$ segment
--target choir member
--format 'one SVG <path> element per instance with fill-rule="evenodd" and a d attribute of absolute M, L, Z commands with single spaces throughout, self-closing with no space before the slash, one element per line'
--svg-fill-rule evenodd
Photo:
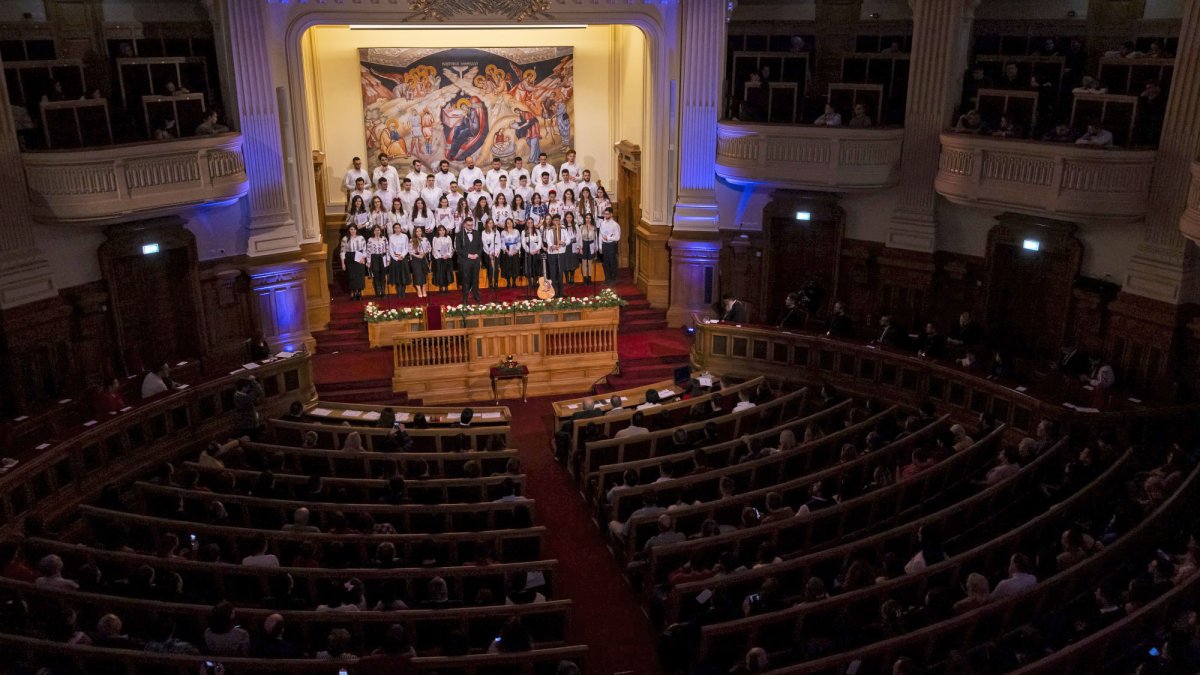
<path fill-rule="evenodd" d="M 591 171 L 587 169 L 584 169 L 578 183 L 578 187 L 581 192 L 586 187 L 591 193 L 595 194 L 598 184 L 591 179 Z"/>
<path fill-rule="evenodd" d="M 446 194 L 449 204 L 452 209 L 457 209 L 457 204 L 465 198 L 465 194 L 457 181 L 452 181 L 449 190 Z"/>
<path fill-rule="evenodd" d="M 404 205 L 406 212 L 412 214 L 412 207 L 416 200 L 420 198 L 420 193 L 413 185 L 410 179 L 406 178 L 402 180 L 402 189 L 395 195 L 400 198 Z"/>
<path fill-rule="evenodd" d="M 495 195 L 495 201 L 491 211 L 491 219 L 495 221 L 498 227 L 507 220 L 513 217 L 513 212 L 509 205 L 509 200 L 504 193 Z"/>
<path fill-rule="evenodd" d="M 546 217 L 551 218 L 557 216 L 561 218 L 563 212 L 562 203 L 559 199 L 557 191 L 551 188 L 545 201 L 546 211 Z"/>
<path fill-rule="evenodd" d="M 411 224 L 404 210 L 402 201 L 398 198 L 393 198 L 390 211 L 388 213 L 388 231 L 392 230 L 396 226 L 400 226 L 401 230 L 406 234 L 411 232 Z"/>
<path fill-rule="evenodd" d="M 603 212 L 603 221 L 599 227 L 602 261 L 605 277 L 605 282 L 609 287 L 616 285 L 617 267 L 618 245 L 621 235 L 620 225 L 613 218 L 613 211 L 611 207 L 606 207 Z"/>
<path fill-rule="evenodd" d="M 379 195 L 377 194 L 371 198 L 368 213 L 368 220 L 370 227 L 386 227 L 389 217 L 385 209 L 384 203 Z"/>
<path fill-rule="evenodd" d="M 435 186 L 444 193 L 451 192 L 451 183 L 456 183 L 456 175 L 450 171 L 450 163 L 446 160 L 440 160 L 438 170 L 435 174 Z"/>
<path fill-rule="evenodd" d="M 499 185 L 492 193 L 493 201 L 497 197 L 503 195 L 507 201 L 511 202 L 515 194 L 509 185 L 507 175 L 501 175 L 499 178 Z"/>
<path fill-rule="evenodd" d="M 542 273 L 541 258 L 542 250 L 542 234 L 540 223 L 535 223 L 531 220 L 522 238 L 522 249 L 524 253 L 524 273 L 527 285 L 532 285 Z"/>
<path fill-rule="evenodd" d="M 568 169 L 562 169 L 561 177 L 556 185 L 556 189 L 560 196 L 563 196 L 567 190 L 571 190 L 573 192 L 577 191 L 578 185 L 570 173 Z"/>
<path fill-rule="evenodd" d="M 499 258 L 501 251 L 501 240 L 500 233 L 495 227 L 496 220 L 488 219 L 484 224 L 482 235 L 482 246 L 483 250 L 482 265 L 486 275 L 488 288 L 497 288 L 499 275 Z M 505 218 L 506 221 L 511 221 L 511 218 Z"/>
<path fill-rule="evenodd" d="M 482 180 L 477 180 L 471 184 L 465 198 L 468 204 L 469 208 L 474 209 L 475 206 L 479 199 L 483 198 L 487 194 L 484 192 Z"/>
<path fill-rule="evenodd" d="M 396 194 L 391 184 L 386 177 L 382 177 L 377 181 L 377 185 L 374 196 L 380 198 L 384 205 L 390 204 Z"/>
<path fill-rule="evenodd" d="M 435 185 L 435 176 L 432 174 L 428 174 L 425 179 L 424 186 L 421 190 L 421 197 L 427 205 L 434 205 L 439 204 L 443 191 Z"/>
<path fill-rule="evenodd" d="M 514 227 L 521 232 L 525 229 L 525 223 L 528 218 L 528 210 L 529 212 L 528 201 L 522 195 L 518 194 L 514 196 L 511 208 L 512 217 L 514 221 Z"/>
<path fill-rule="evenodd" d="M 566 174 L 570 176 L 573 181 L 581 175 L 581 167 L 576 162 L 577 153 L 573 149 L 566 152 L 566 162 L 559 167 L 560 174 Z"/>
<path fill-rule="evenodd" d="M 502 271 L 508 287 L 513 287 L 516 279 L 520 274 L 521 252 L 521 233 L 516 230 L 513 218 L 507 218 L 504 223 L 504 229 L 500 235 L 500 240 L 502 253 L 501 262 Z"/>
<path fill-rule="evenodd" d="M 514 167 L 508 171 L 509 185 L 515 188 L 521 184 L 521 178 L 523 177 L 528 181 L 530 173 L 523 165 L 523 158 L 519 156 L 514 158 Z"/>
<path fill-rule="evenodd" d="M 363 201 L 364 205 L 370 200 L 373 195 L 373 191 L 366 187 L 365 179 L 360 177 L 356 179 L 354 189 L 348 194 L 348 204 L 352 205 L 355 198 L 359 198 Z"/>
<path fill-rule="evenodd" d="M 375 297 L 380 298 L 386 295 L 387 282 L 386 278 L 387 268 L 390 261 L 388 255 L 388 240 L 383 236 L 384 231 L 382 225 L 373 225 L 371 238 L 366 243 L 366 253 L 369 258 L 370 270 Z"/>
<path fill-rule="evenodd" d="M 554 180 L 560 174 L 553 165 L 547 163 L 547 153 L 540 153 L 537 164 L 531 169 L 532 179 L 535 186 L 540 186 L 544 183 L 548 183 Z"/>
<path fill-rule="evenodd" d="M 343 187 L 346 194 L 346 206 L 349 207 L 351 200 L 352 193 L 358 188 L 357 182 L 360 178 L 363 182 L 364 187 L 367 180 L 370 180 L 370 176 L 366 170 L 362 167 L 362 158 L 355 156 L 352 161 L 352 168 L 347 171 L 343 180 Z"/>
<path fill-rule="evenodd" d="M 415 158 L 412 162 L 412 169 L 406 174 L 406 178 L 412 182 L 414 189 L 419 189 L 426 184 L 426 173 L 423 169 L 422 161 Z"/>
<path fill-rule="evenodd" d="M 427 298 L 427 284 L 430 268 L 430 259 L 432 248 L 430 241 L 425 235 L 424 227 L 418 226 L 413 229 L 413 237 L 410 243 L 410 268 L 412 276 L 412 282 L 419 298 Z"/>
<path fill-rule="evenodd" d="M 581 185 L 578 203 L 578 212 L 581 223 L 585 216 L 590 215 L 595 219 L 598 214 L 596 208 L 596 202 L 593 196 L 593 191 L 589 188 Z"/>
<path fill-rule="evenodd" d="M 580 264 L 578 231 L 576 223 L 576 214 L 574 210 L 565 211 L 563 218 L 563 232 L 568 242 L 563 258 L 564 270 L 564 276 L 568 285 L 574 285 L 576 273 Z"/>
<path fill-rule="evenodd" d="M 565 273 L 565 254 L 570 243 L 569 234 L 562 226 L 562 219 L 560 215 L 551 215 L 549 225 L 543 233 L 543 243 L 546 253 L 546 265 L 547 275 L 552 282 L 556 296 L 561 296 L 563 291 L 563 280 Z"/>
<path fill-rule="evenodd" d="M 606 189 L 599 184 L 594 192 L 596 203 L 596 212 L 602 219 L 604 211 L 612 206 L 612 203 L 608 196 Z"/>
<path fill-rule="evenodd" d="M 423 227 L 426 231 L 430 231 L 432 226 L 433 218 L 427 207 L 426 203 L 422 198 L 418 197 L 413 203 L 409 211 L 409 218 L 413 227 L 419 226 Z"/>
<path fill-rule="evenodd" d="M 499 179 L 503 176 L 507 181 L 507 172 L 501 168 L 501 161 L 498 157 L 494 157 L 492 161 L 492 167 L 486 174 L 484 181 L 486 190 L 494 195 L 496 191 L 500 188 L 500 183 Z"/>
<path fill-rule="evenodd" d="M 534 190 L 530 183 L 528 178 L 525 174 L 519 177 L 519 178 L 514 188 L 514 202 L 515 200 L 515 196 L 520 196 L 524 202 L 529 203 L 534 193 Z"/>
<path fill-rule="evenodd" d="M 579 249 L 583 274 L 583 283 L 588 284 L 592 283 L 594 264 L 597 253 L 598 230 L 594 214 L 589 212 L 584 214 L 582 224 L 579 230 Z"/>
<path fill-rule="evenodd" d="M 400 177 L 395 167 L 390 166 L 390 157 L 385 153 L 379 153 L 377 157 L 379 164 L 372 172 L 370 183 L 375 186 L 381 177 L 388 178 L 388 184 L 394 188 L 401 184 Z"/>
<path fill-rule="evenodd" d="M 448 232 L 453 233 L 460 229 L 464 221 L 471 216 L 471 205 L 467 199 L 462 199 L 454 209 L 453 213 L 447 228 Z"/>
<path fill-rule="evenodd" d="M 447 195 L 442 195 L 439 200 L 433 216 L 434 227 L 441 226 L 445 227 L 449 233 L 454 232 L 456 219 L 454 210 L 450 204 L 449 199 Z"/>
<path fill-rule="evenodd" d="M 395 287 L 398 297 L 403 298 L 410 279 L 410 271 L 409 256 L 411 248 L 410 239 L 399 222 L 392 226 L 392 233 L 388 239 L 388 253 L 390 258 L 388 267 L 390 284 Z"/>
<path fill-rule="evenodd" d="M 453 241 L 444 227 L 438 227 L 432 243 L 433 263 L 433 285 L 442 292 L 446 292 L 454 280 L 453 269 Z"/>
<path fill-rule="evenodd" d="M 549 199 L 549 193 L 555 190 L 555 186 L 551 181 L 551 176 L 547 173 L 543 173 L 540 179 L 536 184 L 534 188 L 534 193 L 540 196 L 544 202 Z"/>
<path fill-rule="evenodd" d="M 575 198 L 575 194 L 574 190 L 568 188 L 562 195 L 562 215 L 565 217 L 567 213 L 574 213 L 577 219 L 579 214 L 579 208 Z"/>
<path fill-rule="evenodd" d="M 473 156 L 468 156 L 465 160 L 465 167 L 459 172 L 458 179 L 459 185 L 468 190 L 472 187 L 477 179 L 482 183 L 485 176 L 482 170 L 475 166 L 475 161 Z"/>
<path fill-rule="evenodd" d="M 489 199 L 483 195 L 476 203 L 472 211 L 471 217 L 477 224 L 492 219 L 492 210 Z"/>
<path fill-rule="evenodd" d="M 358 234 L 358 226 L 352 222 L 347 228 L 347 234 L 342 238 L 340 250 L 342 254 L 343 268 L 347 275 L 348 284 L 352 300 L 360 300 L 362 291 L 365 287 L 365 261 L 366 243 L 363 237 Z M 352 204 L 351 218 L 355 217 L 354 208 L 362 209 L 361 199 L 356 198 Z M 361 213 L 357 215 L 366 215 Z"/>

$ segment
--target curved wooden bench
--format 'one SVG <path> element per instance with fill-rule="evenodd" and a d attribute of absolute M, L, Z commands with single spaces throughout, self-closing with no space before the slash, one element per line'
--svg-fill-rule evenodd
<path fill-rule="evenodd" d="M 673 378 L 659 381 L 636 387 L 618 390 L 601 395 L 594 395 L 564 399 L 551 402 L 551 406 L 557 422 L 562 422 L 569 418 L 582 407 L 582 403 L 585 398 L 592 398 L 596 403 L 598 408 L 606 410 L 610 407 L 607 402 L 614 396 L 621 396 L 625 406 L 636 406 L 645 402 L 645 392 L 651 389 L 658 391 L 672 389 L 678 395 L 685 393 L 685 389 L 675 383 Z"/>
<path fill-rule="evenodd" d="M 355 654 L 380 644 L 387 627 L 395 623 L 404 624 L 408 638 L 420 652 L 437 647 L 446 631 L 458 627 L 468 636 L 474 649 L 484 650 L 505 620 L 512 616 L 519 616 L 536 641 L 547 645 L 565 642 L 572 603 L 569 599 L 534 604 L 381 611 L 353 611 L 281 610 L 238 606 L 237 611 L 242 627 L 256 637 L 260 637 L 263 619 L 276 612 L 283 616 L 293 637 L 300 635 L 304 644 L 318 646 L 332 627 L 344 627 L 351 631 Z M 172 617 L 177 623 L 176 636 L 198 645 L 204 644 L 195 637 L 203 633 L 212 605 L 157 601 L 78 591 L 42 590 L 29 583 L 0 578 L 0 589 L 12 596 L 27 601 L 32 616 L 54 611 L 64 602 L 79 612 L 79 625 L 90 626 L 103 614 L 114 613 L 120 616 L 126 629 L 133 635 L 148 635 L 154 622 L 162 617 Z"/>
<path fill-rule="evenodd" d="M 932 662 L 949 648 L 973 646 L 1006 634 L 1044 613 L 1066 606 L 1072 599 L 1091 592 L 1098 581 L 1119 567 L 1119 561 L 1128 556 L 1142 541 L 1152 546 L 1158 535 L 1171 527 L 1170 516 L 1196 506 L 1200 472 L 1197 466 L 1178 489 L 1141 522 L 1111 545 L 1080 563 L 1039 582 L 1037 586 L 1024 593 L 999 599 L 959 616 L 895 637 L 822 658 L 769 671 L 774 675 L 805 675 L 843 670 L 853 662 L 860 662 L 860 674 L 890 672 L 894 659 L 901 655 L 920 655 L 925 662 Z"/>
<path fill-rule="evenodd" d="M 118 523 L 135 528 L 145 535 L 147 550 L 154 544 L 159 533 L 172 532 L 184 543 L 192 533 L 204 540 L 219 540 L 222 550 L 232 555 L 245 556 L 243 543 L 252 537 L 260 535 L 266 538 L 271 552 L 289 560 L 301 544 L 309 543 L 319 547 L 340 546 L 354 548 L 359 558 L 369 559 L 378 543 L 389 542 L 396 546 L 398 556 L 411 557 L 415 546 L 432 543 L 447 561 L 456 562 L 468 559 L 476 543 L 486 543 L 500 559 L 535 559 L 543 549 L 547 529 L 543 526 L 513 529 L 500 529 L 466 532 L 380 534 L 348 534 L 306 533 L 208 524 L 116 511 L 85 505 L 78 508 L 85 519 L 106 523 Z"/>
<path fill-rule="evenodd" d="M 322 592 L 350 578 L 357 578 L 373 588 L 383 581 L 394 581 L 405 599 L 420 597 L 422 591 L 416 585 L 437 576 L 445 579 L 452 597 L 469 600 L 474 597 L 468 590 L 486 587 L 510 591 L 509 576 L 519 572 L 541 572 L 546 582 L 546 595 L 550 596 L 559 563 L 556 559 L 476 565 L 380 568 L 366 567 L 313 568 L 307 567 L 260 567 L 220 562 L 215 563 L 109 550 L 42 539 L 26 539 L 26 546 L 42 554 L 55 553 L 69 563 L 105 563 L 104 569 L 122 568 L 128 571 L 143 565 L 178 573 L 185 580 L 185 588 L 195 588 L 193 581 L 212 585 L 210 596 L 228 600 L 240 606 L 257 606 L 262 597 L 269 597 L 281 577 L 290 575 L 295 582 L 298 597 L 306 596 L 313 607 L 325 599 Z"/>
<path fill-rule="evenodd" d="M 520 494 L 525 492 L 526 478 L 524 474 L 511 475 L 501 474 L 474 478 L 435 478 L 405 480 L 406 492 L 415 503 L 428 503 L 431 494 L 435 503 L 461 503 L 489 501 L 503 496 L 500 489 L 504 483 L 511 480 L 518 488 Z M 387 487 L 388 480 L 381 478 L 349 478 L 333 476 L 323 476 L 322 483 L 326 491 L 345 490 L 351 501 L 366 501 Z M 239 487 L 253 486 L 260 475 L 260 471 L 211 467 L 192 462 L 185 462 L 182 466 L 197 471 L 200 475 L 211 477 L 224 472 L 230 472 L 235 478 Z M 305 488 L 309 479 L 306 474 L 273 473 L 276 488 L 292 494 L 281 498 L 292 499 L 303 496 L 310 501 L 314 498 L 296 492 Z M 333 502 L 332 498 L 314 501 Z"/>
<path fill-rule="evenodd" d="M 580 479 L 603 465 L 656 456 L 659 442 L 669 442 L 674 431 L 680 429 L 690 433 L 703 430 L 706 424 L 712 423 L 716 425 L 719 434 L 728 440 L 750 432 L 747 428 L 765 414 L 778 414 L 780 420 L 789 418 L 789 410 L 796 415 L 800 414 L 807 396 L 807 389 L 799 389 L 767 403 L 734 413 L 728 413 L 706 421 L 690 423 L 659 431 L 619 438 L 615 438 L 589 443 L 582 450 L 582 460 L 577 469 L 577 475 Z M 574 467 L 580 452 L 576 451 L 568 465 Z"/>
<path fill-rule="evenodd" d="M 203 503 L 219 501 L 233 514 L 233 506 L 239 507 L 243 524 L 253 525 L 251 509 L 257 509 L 256 513 L 275 514 L 272 523 L 285 524 L 297 508 L 308 508 L 313 516 L 313 524 L 324 524 L 333 513 L 352 514 L 366 513 L 390 521 L 398 532 L 419 532 L 423 528 L 432 528 L 436 531 L 453 531 L 465 529 L 498 529 L 497 524 L 502 517 L 511 517 L 514 510 L 524 507 L 533 517 L 535 504 L 534 499 L 520 498 L 515 500 L 481 503 L 459 503 L 434 505 L 404 504 L 398 505 L 362 503 L 316 502 L 263 498 L 223 493 L 215 493 L 160 485 L 144 482 L 135 482 L 133 489 L 144 497 L 163 497 Z"/>
<path fill-rule="evenodd" d="M 425 462 L 433 476 L 461 475 L 463 463 L 474 460 L 479 462 L 483 475 L 504 472 L 509 461 L 515 459 L 519 460 L 519 451 L 512 449 L 493 451 L 447 452 L 409 452 L 395 453 L 374 451 L 352 452 L 321 448 L 308 448 L 251 442 L 246 444 L 246 448 L 263 453 L 282 456 L 285 467 L 309 474 L 336 476 L 378 477 L 394 475 L 396 467 L 405 463 Z"/>
<path fill-rule="evenodd" d="M 417 414 L 423 414 L 430 425 L 440 426 L 458 423 L 460 414 L 465 406 L 390 406 L 324 401 L 319 400 L 305 407 L 304 415 L 316 421 L 327 423 L 349 422 L 356 425 L 374 426 L 385 409 L 392 408 L 399 422 L 409 425 Z M 482 425 L 507 425 L 511 419 L 511 410 L 506 406 L 470 406 L 474 414 L 472 424 Z M 343 411 L 351 411 L 352 415 L 345 415 Z M 359 417 L 352 413 L 363 413 Z M 328 414 L 321 413 L 328 410 Z"/>
<path fill-rule="evenodd" d="M 271 419 L 268 424 L 276 439 L 282 443 L 298 447 L 302 445 L 303 437 L 310 430 L 318 435 L 318 446 L 325 447 L 342 448 L 348 434 L 359 433 L 365 450 L 376 451 L 375 446 L 386 438 L 393 430 L 374 427 L 360 427 L 314 422 L 305 422 L 282 419 Z M 405 427 L 413 442 L 413 450 L 420 452 L 438 452 L 457 451 L 458 447 L 452 444 L 459 435 L 466 436 L 472 451 L 485 450 L 489 438 L 496 436 L 507 438 L 511 432 L 510 426 L 477 426 L 473 424 L 467 428 L 453 427 L 417 429 Z"/>
<path fill-rule="evenodd" d="M 194 656 L 150 653 L 144 651 L 73 645 L 46 640 L 0 633 L 0 644 L 6 653 L 17 654 L 39 661 L 69 662 L 84 673 L 121 671 L 131 675 L 161 675 L 165 671 L 172 671 L 182 675 L 194 675 L 198 663 L 206 659 Z M 585 674 L 588 649 L 585 645 L 535 649 L 517 654 L 476 654 L 459 657 L 416 657 L 409 662 L 408 672 L 446 672 L 448 668 L 463 675 L 552 675 L 561 661 L 573 661 Z M 267 659 L 247 657 L 220 657 L 219 662 L 232 672 L 242 675 L 275 675 L 281 673 L 301 673 L 305 675 L 332 675 L 336 662 L 313 659 Z M 356 663 L 344 664 L 351 673 L 368 663 L 365 658 Z"/>
<path fill-rule="evenodd" d="M 1088 486 L 1051 506 L 1035 518 L 1008 531 L 988 539 L 914 574 L 907 574 L 817 602 L 796 605 L 785 609 L 707 626 L 702 631 L 702 652 L 710 649 L 722 653 L 736 653 L 742 646 L 764 642 L 783 635 L 799 635 L 808 624 L 822 625 L 843 610 L 894 598 L 920 605 L 925 594 L 932 585 L 959 585 L 973 569 L 1001 567 L 1013 553 L 1031 542 L 1041 543 L 1047 534 L 1058 534 L 1075 518 L 1088 511 L 1097 495 L 1118 487 L 1127 475 L 1133 452 L 1128 450 Z M 796 559 L 755 569 L 746 574 L 718 580 L 680 584 L 675 590 L 676 602 L 684 602 L 703 590 L 723 590 L 734 595 L 757 587 L 765 578 L 773 576 L 785 581 L 790 588 L 802 588 L 809 576 L 810 566 Z M 951 543 L 961 541 L 962 537 L 949 539 Z"/>

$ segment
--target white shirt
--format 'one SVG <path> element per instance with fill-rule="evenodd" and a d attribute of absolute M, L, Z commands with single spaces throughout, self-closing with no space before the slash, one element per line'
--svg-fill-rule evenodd
<path fill-rule="evenodd" d="M 547 251 L 550 254 L 558 254 L 565 253 L 569 244 L 571 243 L 571 232 L 566 227 L 561 227 L 557 229 L 553 227 L 548 227 L 543 232 L 543 241 Z"/>
<path fill-rule="evenodd" d="M 540 252 L 542 247 L 541 232 L 535 232 L 531 233 L 527 231 L 525 235 L 522 238 L 522 247 L 528 254 L 536 254 Z"/>
<path fill-rule="evenodd" d="M 526 205 L 530 203 L 534 190 L 531 186 L 526 185 L 525 187 L 516 187 L 513 191 L 514 195 L 521 195 Z"/>
<path fill-rule="evenodd" d="M 994 598 L 999 598 L 1006 597 L 1022 593 L 1035 587 L 1037 583 L 1037 577 L 1031 574 L 1019 572 L 999 582 L 996 586 L 991 595 Z"/>
<path fill-rule="evenodd" d="M 390 188 L 386 190 L 377 190 L 372 197 L 377 196 L 381 199 L 385 210 L 390 210 L 392 205 L 392 201 L 396 195 L 395 191 Z"/>
<path fill-rule="evenodd" d="M 483 180 L 485 177 L 483 171 L 477 167 L 466 168 L 465 166 L 460 172 L 458 176 L 458 182 L 461 189 L 469 191 L 475 180 Z"/>
<path fill-rule="evenodd" d="M 420 197 L 420 193 L 415 190 L 411 190 L 405 191 L 401 190 L 396 195 L 402 202 L 405 212 L 411 215 L 413 206 L 417 198 Z M 432 206 L 427 203 L 427 208 L 432 208 L 436 206 L 436 203 Z"/>
<path fill-rule="evenodd" d="M 578 197 L 580 192 L 585 188 L 587 188 L 592 196 L 595 198 L 598 186 L 596 182 L 592 181 L 582 181 L 582 180 L 577 183 L 577 192 L 576 196 Z"/>
<path fill-rule="evenodd" d="M 621 237 L 621 230 L 619 225 L 615 219 L 602 219 L 599 225 L 600 239 L 602 243 L 607 243 L 618 242 Z"/>
<path fill-rule="evenodd" d="M 418 190 L 424 186 L 427 174 L 425 171 L 410 171 L 404 176 L 412 182 L 412 187 Z"/>
<path fill-rule="evenodd" d="M 571 162 L 566 162 L 558 167 L 558 175 L 561 176 L 562 171 L 567 170 L 572 178 L 576 179 L 580 177 L 582 169 L 577 163 Z"/>
<path fill-rule="evenodd" d="M 511 186 L 519 186 L 519 179 L 523 176 L 528 179 L 530 176 L 529 170 L 523 167 L 519 168 L 515 168 L 508 170 L 509 184 Z"/>
<path fill-rule="evenodd" d="M 360 196 L 363 200 L 364 206 L 368 207 L 371 199 L 374 193 L 369 189 L 365 188 L 362 190 L 352 190 L 348 193 L 347 200 L 348 207 L 354 200 L 354 196 Z"/>
<path fill-rule="evenodd" d="M 837 113 L 825 113 L 813 121 L 813 125 L 820 126 L 836 127 L 842 125 L 842 117 Z"/>
<path fill-rule="evenodd" d="M 731 412 L 735 413 L 755 407 L 755 403 L 748 401 L 739 401 L 734 407 Z"/>
<path fill-rule="evenodd" d="M 435 178 L 435 186 L 439 188 L 444 193 L 450 193 L 450 183 L 455 181 L 456 179 L 455 175 L 450 171 L 442 172 L 440 170 L 434 174 Z"/>
<path fill-rule="evenodd" d="M 614 438 L 621 438 L 633 435 L 648 434 L 649 432 L 648 428 L 644 427 L 634 426 L 631 425 L 618 431 L 614 434 Z"/>
<path fill-rule="evenodd" d="M 277 557 L 273 554 L 264 554 L 260 555 L 253 555 L 244 557 L 242 561 L 242 566 L 261 567 L 279 567 L 280 563 Z"/>
<path fill-rule="evenodd" d="M 549 194 L 552 190 L 556 191 L 555 185 L 551 183 L 543 184 L 539 183 L 534 189 L 534 192 L 542 197 L 542 202 L 549 202 Z"/>
<path fill-rule="evenodd" d="M 366 184 L 372 179 L 365 169 L 356 169 L 352 168 L 346 172 L 343 182 L 344 189 L 348 192 L 354 191 L 357 178 L 362 178 Z"/>
<path fill-rule="evenodd" d="M 498 255 L 501 249 L 500 236 L 500 232 L 496 230 L 490 232 L 485 229 L 482 233 L 482 247 L 485 254 L 490 255 Z"/>
<path fill-rule="evenodd" d="M 393 189 L 399 189 L 401 183 L 399 175 L 395 167 L 390 165 L 385 168 L 381 166 L 375 168 L 372 172 L 372 179 L 370 182 L 371 186 L 377 186 L 380 178 L 387 178 L 389 187 Z"/>
<path fill-rule="evenodd" d="M 514 193 L 512 189 L 508 187 L 500 188 L 498 188 L 492 191 L 492 200 L 495 201 L 496 197 L 502 194 L 505 196 L 506 202 L 507 204 L 511 204 L 514 197 Z"/>
<path fill-rule="evenodd" d="M 449 236 L 440 236 L 433 239 L 433 254 L 434 258 L 447 259 L 453 255 L 453 242 Z"/>
<path fill-rule="evenodd" d="M 1106 147 L 1113 145 L 1113 136 L 1111 132 L 1103 129 L 1094 134 L 1086 133 L 1075 141 L 1076 144 Z"/>
<path fill-rule="evenodd" d="M 574 196 L 578 197 L 578 184 L 573 181 L 560 181 L 556 184 L 556 188 L 559 198 L 563 198 L 569 188 Z"/>
<path fill-rule="evenodd" d="M 148 398 L 168 390 L 167 386 L 163 379 L 154 372 L 150 372 L 146 376 L 143 381 L 141 390 L 142 394 L 142 398 Z"/>
<path fill-rule="evenodd" d="M 449 205 L 452 210 L 456 209 L 458 202 L 465 197 L 465 193 L 461 191 L 455 192 L 447 192 L 446 195 Z"/>
<path fill-rule="evenodd" d="M 488 191 L 494 194 L 499 187 L 499 178 L 504 175 L 507 179 L 507 172 L 502 169 L 489 169 L 486 174 L 484 186 Z"/>
<path fill-rule="evenodd" d="M 540 185 L 543 172 L 549 172 L 551 182 L 557 179 L 560 175 L 553 165 L 540 163 L 535 165 L 531 171 L 531 179 L 535 184 Z"/>
<path fill-rule="evenodd" d="M 473 211 L 479 200 L 488 195 L 481 191 L 471 191 L 466 193 L 466 197 L 469 208 Z"/>
<path fill-rule="evenodd" d="M 410 241 L 408 236 L 404 234 L 389 234 L 388 239 L 389 245 L 388 250 L 391 257 L 396 260 L 400 260 L 410 253 Z"/>
<path fill-rule="evenodd" d="M 425 201 L 427 207 L 431 209 L 436 208 L 443 193 L 443 191 L 435 185 L 435 187 L 423 187 L 420 191 L 420 195 Z"/>

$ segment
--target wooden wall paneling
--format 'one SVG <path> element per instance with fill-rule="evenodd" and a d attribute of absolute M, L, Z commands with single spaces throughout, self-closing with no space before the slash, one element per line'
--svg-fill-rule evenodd
<path fill-rule="evenodd" d="M 933 318 L 930 309 L 931 291 L 935 278 L 936 267 L 933 257 L 926 253 L 887 248 L 883 248 L 877 260 L 878 270 L 878 288 L 875 314 L 869 319 L 873 327 L 875 318 L 884 313 L 890 315 L 913 333 L 927 320 Z M 855 316 L 856 322 L 866 323 L 866 317 Z"/>
<path fill-rule="evenodd" d="M 1146 393 L 1153 391 L 1168 392 L 1184 397 L 1195 394 L 1195 339 L 1190 327 L 1200 315 L 1200 308 L 1192 304 L 1177 306 L 1122 292 L 1110 306 L 1111 316 L 1105 341 L 1104 354 L 1114 368 L 1119 383 L 1135 392 Z"/>
<path fill-rule="evenodd" d="M 764 290 L 768 282 L 764 270 L 765 261 L 763 236 L 761 232 L 744 232 L 733 230 L 722 230 L 723 241 L 719 271 L 723 292 L 728 292 L 746 303 L 748 320 L 767 323 L 772 321 L 775 313 L 769 303 L 765 303 Z"/>
<path fill-rule="evenodd" d="M 69 397 L 77 388 L 76 371 L 71 341 L 71 307 L 60 298 L 20 306 L 0 312 L 0 394 L 0 412 L 6 416 L 24 414 L 39 404 Z"/>
<path fill-rule="evenodd" d="M 809 280 L 816 280 L 826 291 L 826 305 L 818 314 L 827 314 L 838 291 L 840 257 L 838 253 L 841 248 L 844 234 L 845 215 L 834 194 L 777 190 L 763 209 L 762 284 L 761 298 L 763 317 L 768 322 L 781 313 L 787 294 L 800 290 Z M 807 221 L 797 221 L 794 215 L 799 211 L 808 211 L 811 219 Z"/>
<path fill-rule="evenodd" d="M 222 363 L 238 361 L 244 358 L 243 342 L 254 332 L 252 312 L 249 303 L 248 282 L 242 271 L 222 264 L 200 271 L 200 285 L 207 328 L 206 347 L 210 358 Z"/>
<path fill-rule="evenodd" d="M 866 320 L 878 313 L 877 289 L 878 271 L 876 261 L 884 246 L 880 242 L 846 239 L 842 245 L 839 257 L 839 273 L 836 299 L 843 302 L 851 316 L 857 321 Z"/>

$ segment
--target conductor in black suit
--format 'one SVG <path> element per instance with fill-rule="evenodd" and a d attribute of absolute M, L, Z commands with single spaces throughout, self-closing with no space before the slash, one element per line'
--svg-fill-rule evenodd
<path fill-rule="evenodd" d="M 474 221 L 470 218 L 465 218 L 463 228 L 457 233 L 455 241 L 455 250 L 459 258 L 460 283 L 462 291 L 462 305 L 468 304 L 468 292 L 472 295 L 475 302 L 480 302 L 479 287 L 479 276 L 481 268 L 481 258 L 483 254 L 482 233 L 474 227 Z"/>

